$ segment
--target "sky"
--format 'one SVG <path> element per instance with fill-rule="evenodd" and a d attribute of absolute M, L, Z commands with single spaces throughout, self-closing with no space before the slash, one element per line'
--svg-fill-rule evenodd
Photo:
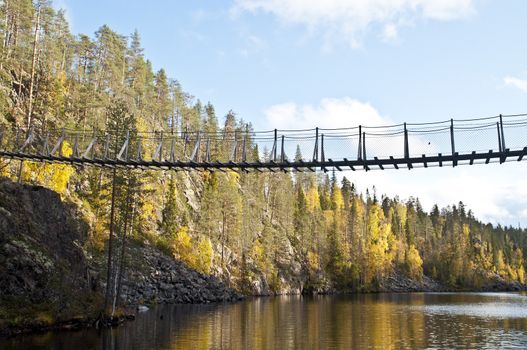
<path fill-rule="evenodd" d="M 231 109 L 257 129 L 331 127 L 430 121 L 491 116 L 499 114 L 527 113 L 527 2 L 523 0 L 245 0 L 220 1 L 216 0 L 182 1 L 160 0 L 148 2 L 133 0 L 55 0 L 55 7 L 65 9 L 73 32 L 92 35 L 104 23 L 125 36 L 139 30 L 146 56 L 156 69 L 164 68 L 169 76 L 178 80 L 186 91 L 202 101 L 212 101 L 218 115 L 223 116 Z M 418 197 L 426 211 L 435 203 L 445 206 L 463 201 L 482 221 L 527 227 L 527 163 L 512 162 L 504 165 L 483 165 L 390 171 L 348 172 L 344 174 L 362 191 L 375 185 L 377 193 L 404 198 Z"/>

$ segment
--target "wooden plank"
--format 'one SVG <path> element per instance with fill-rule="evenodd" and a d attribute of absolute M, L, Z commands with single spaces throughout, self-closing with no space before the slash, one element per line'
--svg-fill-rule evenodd
<path fill-rule="evenodd" d="M 383 165 L 379 162 L 378 156 L 377 158 L 375 155 L 374 160 L 378 162 L 377 163 L 376 165 L 378 165 L 381 170 L 385 170 L 384 169 Z"/>
<path fill-rule="evenodd" d="M 349 160 L 346 158 L 344 158 L 344 160 L 350 168 L 352 171 L 356 171 L 356 170 L 352 164 L 349 164 Z"/>
<path fill-rule="evenodd" d="M 468 164 L 473 165 L 474 161 L 474 157 L 476 153 L 476 151 L 472 151 L 471 156 L 470 163 Z"/>
<path fill-rule="evenodd" d="M 508 148 L 506 148 L 503 153 L 501 158 L 500 159 L 501 163 L 505 162 L 509 154 L 510 149 Z M 502 138 L 503 140 L 503 135 Z"/>
<path fill-rule="evenodd" d="M 397 163 L 395 161 L 393 156 L 390 156 L 390 159 L 393 163 L 393 165 L 395 169 L 399 169 L 399 167 Z"/>
<path fill-rule="evenodd" d="M 524 147 L 522 152 L 519 156 L 517 160 L 517 161 L 521 161 L 523 158 L 525 154 L 526 156 L 527 152 L 527 147 Z"/>
<path fill-rule="evenodd" d="M 332 159 L 330 158 L 328 158 L 328 160 L 332 166 L 336 168 L 338 171 L 342 171 L 342 168 L 341 170 L 340 166 L 333 164 L 334 163 Z"/>
<path fill-rule="evenodd" d="M 490 150 L 489 149 L 488 156 L 486 159 L 485 164 L 488 164 L 490 161 L 491 156 L 493 152 L 494 151 Z"/>

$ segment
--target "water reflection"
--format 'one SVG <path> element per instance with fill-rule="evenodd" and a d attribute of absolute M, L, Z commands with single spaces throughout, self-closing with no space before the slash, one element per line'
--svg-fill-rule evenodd
<path fill-rule="evenodd" d="M 249 300 L 235 304 L 211 305 L 182 305 L 160 306 L 140 315 L 136 321 L 115 329 L 98 332 L 91 330 L 75 332 L 48 333 L 43 335 L 20 337 L 0 341 L 0 349 L 190 349 L 332 349 L 442 349 L 446 348 L 467 349 L 527 348 L 527 297 L 521 294 L 495 294 L 475 293 L 451 294 L 417 293 L 413 294 L 380 294 L 372 295 L 262 298 Z"/>

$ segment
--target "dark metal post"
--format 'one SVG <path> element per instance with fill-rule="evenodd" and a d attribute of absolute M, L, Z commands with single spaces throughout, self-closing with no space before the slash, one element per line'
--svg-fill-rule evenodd
<path fill-rule="evenodd" d="M 274 148 L 273 156 L 273 160 L 276 161 L 277 159 L 277 129 L 274 129 L 274 145 L 273 150 Z"/>
<path fill-rule="evenodd" d="M 457 160 L 455 148 L 454 131 L 453 119 L 451 118 L 450 132 L 451 144 L 451 148 L 453 160 L 453 167 L 457 166 Z"/>
<path fill-rule="evenodd" d="M 246 131 L 243 137 L 242 148 L 242 161 L 245 162 L 247 157 L 246 156 L 247 152 L 246 151 L 246 142 L 248 131 L 248 127 L 246 124 Z"/>
<path fill-rule="evenodd" d="M 451 141 L 451 145 L 452 155 L 456 154 L 455 153 L 455 147 L 454 134 L 454 130 L 453 119 L 451 119 L 450 132 Z"/>
<path fill-rule="evenodd" d="M 205 162 L 210 162 L 210 137 L 207 138 L 206 147 L 206 151 Z"/>
<path fill-rule="evenodd" d="M 358 148 L 358 152 L 357 159 L 360 160 L 362 159 L 362 127 L 363 126 L 359 125 L 359 133 Z"/>
<path fill-rule="evenodd" d="M 284 143 L 284 139 L 285 139 L 284 135 L 281 135 L 281 162 L 283 163 L 285 160 L 285 156 Z"/>
<path fill-rule="evenodd" d="M 320 128 L 316 127 L 315 132 L 315 143 L 313 155 L 313 161 L 318 161 L 318 143 L 319 133 L 319 129 Z"/>
<path fill-rule="evenodd" d="M 408 132 L 406 123 L 404 123 L 404 156 L 407 160 L 409 157 L 409 147 L 408 136 Z"/>
<path fill-rule="evenodd" d="M 500 125 L 501 137 L 502 151 L 505 152 L 506 150 L 506 145 L 504 136 L 503 119 L 501 113 L 499 117 L 500 119 Z"/>
<path fill-rule="evenodd" d="M 498 136 L 498 140 L 499 152 L 501 153 L 503 151 L 502 146 L 503 146 L 501 138 L 500 126 L 499 122 L 496 122 Z"/>
<path fill-rule="evenodd" d="M 324 144 L 324 134 L 321 134 L 321 162 L 325 162 Z"/>

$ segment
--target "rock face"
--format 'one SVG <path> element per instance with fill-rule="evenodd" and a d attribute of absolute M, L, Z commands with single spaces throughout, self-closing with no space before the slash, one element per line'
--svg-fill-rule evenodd
<path fill-rule="evenodd" d="M 86 236 L 86 226 L 74 219 L 74 208 L 70 207 L 62 202 L 58 194 L 42 187 L 24 186 L 0 179 L 0 296 L 5 297 L 14 296 L 19 297 L 23 296 L 36 303 L 47 301 L 58 296 L 53 292 L 60 285 L 67 285 L 79 290 L 89 289 L 88 266 L 83 252 L 80 247 Z"/>
<path fill-rule="evenodd" d="M 130 255 L 134 257 L 131 267 L 127 270 L 123 286 L 122 295 L 126 304 L 159 303 L 205 303 L 240 300 L 240 296 L 233 290 L 227 287 L 217 278 L 204 275 L 187 267 L 179 261 L 173 259 L 154 247 L 132 244 L 128 251 Z"/>
<path fill-rule="evenodd" d="M 73 319 L 95 317 L 101 309 L 104 286 L 105 267 L 97 262 L 105 259 L 96 259 L 85 253 L 84 247 L 88 236 L 88 225 L 80 218 L 79 209 L 76 205 L 63 202 L 57 193 L 42 187 L 17 184 L 5 179 L 0 179 L 0 335 L 8 329 L 44 329 L 55 323 Z M 156 248 L 131 241 L 127 255 L 131 262 L 123 286 L 123 299 L 128 304 L 149 303 L 202 303 L 239 300 L 239 295 L 215 278 L 203 275 L 168 256 Z"/>
<path fill-rule="evenodd" d="M 423 275 L 421 280 L 417 281 L 408 277 L 399 271 L 395 271 L 384 278 L 380 283 L 378 291 L 383 292 L 437 292 L 448 291 L 449 289 L 436 281 L 432 279 L 427 276 Z"/>
<path fill-rule="evenodd" d="M 13 312 L 18 317 L 22 327 L 28 322 L 39 321 L 34 315 L 39 314 L 43 323 L 63 318 L 68 318 L 77 313 L 86 313 L 94 300 L 96 293 L 90 283 L 90 275 L 87 261 L 81 248 L 82 242 L 86 239 L 87 227 L 81 222 L 75 219 L 75 208 L 62 202 L 58 194 L 50 190 L 41 187 L 20 185 L 0 178 L 0 329 Z"/>

